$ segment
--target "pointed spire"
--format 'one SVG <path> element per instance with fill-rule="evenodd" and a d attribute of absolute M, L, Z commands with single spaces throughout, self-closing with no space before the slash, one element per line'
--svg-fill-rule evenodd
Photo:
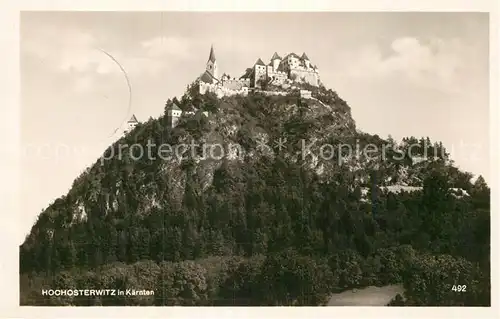
<path fill-rule="evenodd" d="M 259 58 L 256 62 L 256 63 L 254 64 L 259 65 L 265 66 L 265 63 Z"/>
<path fill-rule="evenodd" d="M 309 59 L 306 54 L 305 52 L 304 52 L 301 58 L 301 59 L 305 60 L 309 60 Z"/>
<path fill-rule="evenodd" d="M 132 115 L 131 119 L 127 122 L 130 123 L 138 123 L 138 121 L 136 117 L 134 116 L 136 115 Z"/>
<path fill-rule="evenodd" d="M 276 59 L 277 59 L 281 60 L 282 58 L 276 53 L 278 52 L 275 52 L 272 57 L 271 60 L 272 61 Z"/>
<path fill-rule="evenodd" d="M 211 48 L 210 53 L 208 60 L 208 61 L 215 62 L 216 58 L 215 57 L 213 46 L 212 44 Z"/>

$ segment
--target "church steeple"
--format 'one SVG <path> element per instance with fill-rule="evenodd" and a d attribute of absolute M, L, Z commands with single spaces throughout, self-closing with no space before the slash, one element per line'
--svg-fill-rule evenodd
<path fill-rule="evenodd" d="M 218 79 L 218 75 L 217 64 L 214 51 L 213 44 L 211 47 L 209 56 L 206 67 L 206 71 L 212 75 L 215 79 Z"/>
<path fill-rule="evenodd" d="M 213 45 L 211 47 L 210 54 L 208 60 L 208 61 L 215 62 L 216 60 L 214 52 Z"/>

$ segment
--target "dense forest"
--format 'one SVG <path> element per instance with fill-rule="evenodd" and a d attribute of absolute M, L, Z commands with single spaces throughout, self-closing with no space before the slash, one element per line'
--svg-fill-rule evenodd
<path fill-rule="evenodd" d="M 357 131 L 348 106 L 333 90 L 305 86 L 313 91 L 314 99 L 302 100 L 292 90 L 288 96 L 266 96 L 259 94 L 218 98 L 211 94 L 200 95 L 192 84 L 181 99 L 167 100 L 164 116 L 141 124 L 106 150 L 101 158 L 77 178 L 68 194 L 54 201 L 39 217 L 20 249 L 21 305 L 324 305 L 331 293 L 373 285 L 402 284 L 406 292 L 392 301 L 390 305 L 445 305 L 490 306 L 490 190 L 481 176 L 472 183 L 472 174 L 458 170 L 441 143 L 410 137 L 399 142 Z M 144 145 L 148 143 L 176 145 L 194 140 L 200 143 L 238 144 L 244 148 L 237 158 L 227 156 L 219 159 L 195 157 L 199 149 L 177 161 L 135 155 L 129 147 L 121 158 L 110 156 L 122 143 Z M 373 158 L 347 156 L 341 152 L 326 159 L 297 155 L 303 139 L 318 141 L 310 150 L 314 154 L 323 142 L 333 145 L 375 145 L 386 151 Z M 154 296 L 47 297 L 40 294 L 41 289 L 154 289 Z M 174 102 L 182 109 L 197 111 L 193 117 L 183 116 L 175 128 L 170 128 L 167 112 Z M 259 138 L 275 141 L 286 136 L 284 147 L 259 148 Z M 468 285 L 465 292 L 453 291 L 453 285 Z M 399 192 L 390 191 L 394 185 L 402 186 Z M 425 159 L 414 162 L 413 156 Z M 206 118 L 201 111 L 210 112 Z"/>

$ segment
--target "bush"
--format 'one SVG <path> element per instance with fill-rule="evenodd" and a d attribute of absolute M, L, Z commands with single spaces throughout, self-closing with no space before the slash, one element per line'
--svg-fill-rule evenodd
<path fill-rule="evenodd" d="M 183 261 L 175 264 L 165 263 L 160 266 L 161 270 L 158 280 L 159 286 L 156 292 L 155 305 L 178 305 L 189 306 L 200 305 L 207 302 L 208 296 L 208 287 L 206 277 L 206 269 L 192 261 Z"/>
<path fill-rule="evenodd" d="M 262 304 L 273 305 L 306 305 L 310 306 L 324 304 L 327 300 L 329 294 L 333 287 L 334 277 L 326 262 L 306 256 L 301 256 L 291 249 L 286 251 L 268 256 L 265 261 L 262 268 L 261 283 L 261 292 Z"/>

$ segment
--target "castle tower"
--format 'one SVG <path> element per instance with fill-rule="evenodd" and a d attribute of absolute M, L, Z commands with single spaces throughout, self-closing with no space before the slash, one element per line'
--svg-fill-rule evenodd
<path fill-rule="evenodd" d="M 214 52 L 213 46 L 212 44 L 208 60 L 206 66 L 206 71 L 212 75 L 215 79 L 218 79 L 218 69 L 216 60 Z"/>
<path fill-rule="evenodd" d="M 277 53 L 278 52 L 275 52 L 272 57 L 271 60 L 271 62 L 273 66 L 273 71 L 276 72 L 280 63 L 282 59 Z"/>
<path fill-rule="evenodd" d="M 305 62 L 306 68 L 308 68 L 308 70 L 311 66 L 310 61 L 305 52 L 304 52 L 302 56 L 301 55 L 301 59 Z"/>
<path fill-rule="evenodd" d="M 263 79 L 264 81 L 266 77 L 266 66 L 263 61 L 259 58 L 254 65 L 253 84 L 254 87 L 258 87 L 259 80 Z"/>
<path fill-rule="evenodd" d="M 171 128 L 174 128 L 177 124 L 181 115 L 182 115 L 182 111 L 174 102 L 171 107 L 169 109 L 167 113 L 167 116 L 168 122 Z"/>
<path fill-rule="evenodd" d="M 135 115 L 132 115 L 131 119 L 127 122 L 127 127 L 126 125 L 125 133 L 127 133 L 133 130 L 137 125 L 139 123 Z"/>

